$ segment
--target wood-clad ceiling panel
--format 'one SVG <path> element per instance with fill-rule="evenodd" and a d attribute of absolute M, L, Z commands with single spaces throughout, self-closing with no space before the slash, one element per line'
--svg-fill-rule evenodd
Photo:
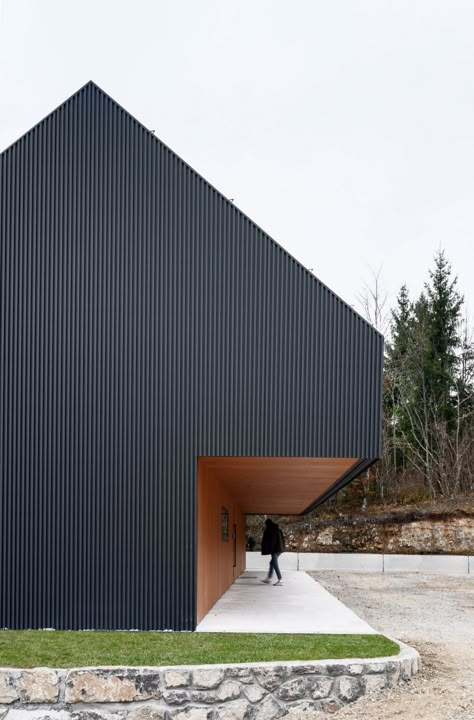
<path fill-rule="evenodd" d="M 359 458 L 308 458 L 286 457 L 204 457 L 199 460 L 207 469 L 209 473 L 222 483 L 245 513 L 272 514 L 300 514 L 340 478 L 357 462 Z"/>

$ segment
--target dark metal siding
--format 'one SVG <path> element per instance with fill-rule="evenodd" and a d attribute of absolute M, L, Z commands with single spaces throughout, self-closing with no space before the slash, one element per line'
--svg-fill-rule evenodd
<path fill-rule="evenodd" d="M 380 450 L 380 419 L 383 340 L 371 327 L 132 117 L 91 82 L 0 156 L 0 464 L 1 472 L 0 627 L 113 628 L 195 628 L 196 458 L 201 455 L 378 457 Z"/>

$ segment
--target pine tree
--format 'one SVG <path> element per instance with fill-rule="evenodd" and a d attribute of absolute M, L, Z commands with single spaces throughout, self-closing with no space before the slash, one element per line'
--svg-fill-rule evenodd
<path fill-rule="evenodd" d="M 460 313 L 463 301 L 457 290 L 457 279 L 452 277 L 450 265 L 442 251 L 436 255 L 434 268 L 430 273 L 430 280 L 415 303 L 411 304 L 406 287 L 402 287 L 392 314 L 391 341 L 387 350 L 386 376 L 391 393 L 391 417 L 385 419 L 391 423 L 392 463 L 396 469 L 411 467 L 425 478 L 426 485 L 432 495 L 445 492 L 449 484 L 449 454 L 455 429 L 459 430 L 459 404 L 461 341 L 459 330 Z"/>
<path fill-rule="evenodd" d="M 409 296 L 407 286 L 404 284 L 401 288 L 397 300 L 397 307 L 392 312 L 390 327 L 391 338 L 390 342 L 387 346 L 387 355 L 390 364 L 399 363 L 406 355 L 410 342 L 410 338 L 413 322 L 413 306 Z"/>
<path fill-rule="evenodd" d="M 459 430 L 458 395 L 461 340 L 458 330 L 463 299 L 457 290 L 457 279 L 452 277 L 451 266 L 441 250 L 436 256 L 434 269 L 430 273 L 430 279 L 413 308 L 414 316 L 405 366 L 407 381 L 403 389 L 404 399 L 402 414 L 408 426 L 402 426 L 410 462 L 424 476 L 427 487 L 432 495 L 448 493 L 451 486 L 452 462 L 459 464 L 453 453 L 453 434 Z"/>
<path fill-rule="evenodd" d="M 409 296 L 407 286 L 403 284 L 398 295 L 396 308 L 391 312 L 390 331 L 390 339 L 386 347 L 384 394 L 385 436 L 386 442 L 390 443 L 390 453 L 392 466 L 395 472 L 405 466 L 405 454 L 403 450 L 403 437 L 408 431 L 408 423 L 404 407 L 408 395 L 407 386 L 410 382 L 410 375 L 408 371 L 408 360 L 410 351 L 414 320 L 414 314 L 413 305 Z"/>
<path fill-rule="evenodd" d="M 379 468 L 375 470 L 379 497 L 385 497 L 385 491 L 408 482 L 423 480 L 425 488 L 432 495 L 453 496 L 474 490 L 474 343 L 466 321 L 461 321 L 463 299 L 457 288 L 457 278 L 452 274 L 451 265 L 441 250 L 435 257 L 433 269 L 429 273 L 429 279 L 417 300 L 412 302 L 405 284 L 400 290 L 395 308 L 391 314 L 389 339 L 386 345 L 384 381 L 384 454 Z"/>
<path fill-rule="evenodd" d="M 451 266 L 445 256 L 444 251 L 439 251 L 435 258 L 435 265 L 434 270 L 430 272 L 430 283 L 425 284 L 429 309 L 428 341 L 429 340 L 428 354 L 426 358 L 426 381 L 432 402 L 436 404 L 443 419 L 450 425 L 453 419 L 453 410 L 458 384 L 458 374 L 460 362 L 461 337 L 459 333 L 461 312 L 463 300 L 457 289 L 457 278 L 451 275 Z"/>

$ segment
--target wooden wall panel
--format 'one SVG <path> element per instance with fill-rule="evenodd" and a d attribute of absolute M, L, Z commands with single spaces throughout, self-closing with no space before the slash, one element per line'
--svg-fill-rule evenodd
<path fill-rule="evenodd" d="M 202 619 L 233 582 L 245 570 L 245 515 L 235 501 L 232 495 L 223 484 L 203 463 L 198 462 L 198 554 L 197 607 L 197 622 Z M 229 539 L 223 542 L 221 534 L 221 512 L 223 506 L 229 511 Z M 234 552 L 233 529 L 234 523 L 237 531 L 236 544 L 236 564 L 234 568 Z"/>

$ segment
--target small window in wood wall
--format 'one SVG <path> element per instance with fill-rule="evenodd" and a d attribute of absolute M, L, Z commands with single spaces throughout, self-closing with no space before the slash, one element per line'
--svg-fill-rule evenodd
<path fill-rule="evenodd" d="M 223 505 L 221 508 L 221 540 L 227 542 L 229 539 L 229 513 L 227 509 Z"/>

